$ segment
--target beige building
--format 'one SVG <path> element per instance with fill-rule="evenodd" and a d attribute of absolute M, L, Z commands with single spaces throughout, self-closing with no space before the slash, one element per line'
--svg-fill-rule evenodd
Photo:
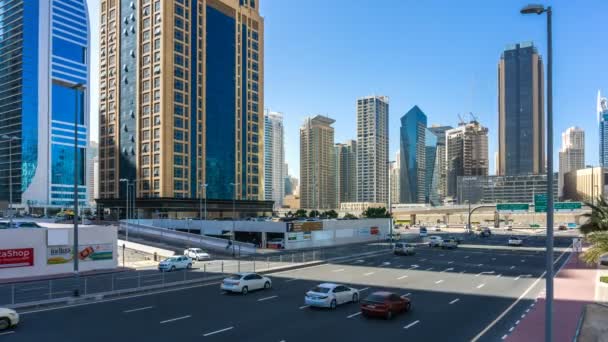
<path fill-rule="evenodd" d="M 357 142 L 354 140 L 345 141 L 347 142 L 335 144 L 335 157 L 336 190 L 338 198 L 338 204 L 344 202 L 356 202 L 357 198 Z"/>
<path fill-rule="evenodd" d="M 390 188 L 391 204 L 396 204 L 400 203 L 400 169 L 401 165 L 400 158 L 400 151 L 396 151 L 396 158 L 394 162 L 395 163 L 391 163 L 389 171 Z"/>
<path fill-rule="evenodd" d="M 300 197 L 297 195 L 288 195 L 283 198 L 283 203 L 282 207 L 284 208 L 295 209 L 300 209 Z"/>
<path fill-rule="evenodd" d="M 481 126 L 476 120 L 469 123 L 463 123 L 458 127 L 446 131 L 446 147 L 447 187 L 447 196 L 456 197 L 458 190 L 458 176 L 487 176 L 489 171 L 488 146 L 488 128 Z"/>
<path fill-rule="evenodd" d="M 585 155 L 584 151 L 585 145 L 585 135 L 583 129 L 576 127 L 571 127 L 562 133 L 562 146 L 559 155 L 559 175 L 558 184 L 560 197 L 563 196 L 564 181 L 565 175 L 569 172 L 585 168 Z"/>
<path fill-rule="evenodd" d="M 590 202 L 595 199 L 608 193 L 608 189 L 605 181 L 608 177 L 608 168 L 596 167 L 592 168 L 588 168 L 572 171 L 566 174 L 564 180 L 564 199 L 568 200 Z"/>
<path fill-rule="evenodd" d="M 300 129 L 300 190 L 301 208 L 306 209 L 337 209 L 336 177 L 334 142 L 334 128 L 331 126 L 336 120 L 320 115 L 316 116 L 307 118 Z"/>
<path fill-rule="evenodd" d="M 194 198 L 258 200 L 263 198 L 264 56 L 264 22 L 259 13 L 259 1 L 252 0 L 140 1 L 101 0 L 99 112 L 100 131 L 99 162 L 99 196 L 108 200 L 123 197 L 125 187 L 119 180 L 137 180 L 137 198 Z"/>
<path fill-rule="evenodd" d="M 340 211 L 347 212 L 354 214 L 359 214 L 365 211 L 366 209 L 371 208 L 386 208 L 386 204 L 384 203 L 366 202 L 351 202 L 347 203 L 341 203 L 340 206 Z"/>

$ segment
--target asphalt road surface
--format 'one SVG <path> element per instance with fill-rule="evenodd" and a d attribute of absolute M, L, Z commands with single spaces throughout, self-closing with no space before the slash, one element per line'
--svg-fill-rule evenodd
<path fill-rule="evenodd" d="M 415 256 L 395 256 L 389 253 L 271 274 L 274 288 L 245 295 L 222 294 L 217 281 L 184 289 L 136 296 L 86 305 L 22 313 L 22 325 L 0 336 L 3 341 L 108 341 L 167 341 L 171 340 L 192 341 L 330 341 L 334 340 L 355 341 L 385 340 L 434 341 L 467 341 L 477 338 L 481 341 L 499 341 L 511 326 L 524 315 L 544 286 L 545 255 L 541 248 L 523 249 L 506 247 L 506 236 L 495 236 L 488 239 L 472 238 L 456 250 L 445 250 L 420 246 Z M 346 304 L 334 310 L 314 309 L 305 306 L 303 297 L 306 291 L 321 282 L 339 282 L 360 289 L 362 297 L 376 290 L 389 290 L 412 298 L 413 310 L 388 320 L 362 318 L 358 304 Z M 526 246 L 543 246 L 543 237 L 527 237 Z M 570 256 L 567 252 L 555 254 L 557 269 Z M 568 238 L 556 238 L 556 247 L 567 247 L 572 240 Z"/>

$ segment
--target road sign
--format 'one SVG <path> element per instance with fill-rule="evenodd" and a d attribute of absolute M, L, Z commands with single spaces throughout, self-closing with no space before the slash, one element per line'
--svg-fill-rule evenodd
<path fill-rule="evenodd" d="M 506 213 L 521 212 L 527 212 L 529 209 L 529 204 L 525 203 L 512 203 L 508 204 L 497 204 L 495 209 L 499 212 L 503 213 L 508 212 Z"/>
<path fill-rule="evenodd" d="M 555 204 L 555 210 L 558 211 L 572 211 L 579 210 L 583 207 L 581 202 L 558 202 L 556 203 Z"/>
<path fill-rule="evenodd" d="M 546 212 L 547 210 L 547 195 L 545 194 L 535 194 L 534 198 L 535 212 L 537 213 L 542 212 Z"/>

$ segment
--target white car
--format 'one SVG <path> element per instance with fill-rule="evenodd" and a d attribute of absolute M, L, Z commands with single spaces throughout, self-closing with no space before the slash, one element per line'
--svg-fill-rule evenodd
<path fill-rule="evenodd" d="M 210 255 L 199 248 L 189 248 L 184 251 L 184 255 L 194 260 L 198 261 L 210 259 Z"/>
<path fill-rule="evenodd" d="M 428 239 L 428 243 L 429 247 L 441 247 L 443 239 L 439 236 L 429 236 Z"/>
<path fill-rule="evenodd" d="M 359 301 L 359 291 L 356 289 L 348 287 L 343 285 L 331 283 L 323 283 L 308 291 L 305 296 L 305 304 L 310 306 L 319 307 L 323 307 L 335 309 L 338 305 L 351 302 L 355 303 Z"/>
<path fill-rule="evenodd" d="M 236 292 L 241 293 L 245 295 L 250 291 L 264 289 L 270 289 L 272 286 L 272 282 L 270 278 L 262 276 L 256 273 L 249 273 L 245 272 L 243 273 L 238 273 L 234 274 L 229 277 L 224 279 L 221 284 L 220 288 L 224 291 L 231 292 Z"/>
<path fill-rule="evenodd" d="M 187 256 L 174 256 L 166 259 L 160 262 L 158 266 L 159 271 L 174 271 L 178 269 L 188 269 L 192 268 L 192 259 Z"/>
<path fill-rule="evenodd" d="M 508 245 L 511 246 L 521 246 L 523 242 L 522 239 L 515 236 L 510 236 L 508 240 Z"/>
<path fill-rule="evenodd" d="M 18 325 L 19 321 L 19 314 L 15 311 L 11 309 L 5 308 L 0 308 L 0 331 L 2 331 Z"/>

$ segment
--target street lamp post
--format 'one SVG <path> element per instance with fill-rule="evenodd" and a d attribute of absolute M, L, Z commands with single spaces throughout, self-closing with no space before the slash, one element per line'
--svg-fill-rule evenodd
<path fill-rule="evenodd" d="M 231 238 L 232 244 L 232 255 L 234 258 L 235 254 L 235 248 L 234 244 L 235 238 L 235 233 L 236 213 L 235 206 L 237 191 L 237 184 L 235 183 L 230 183 L 231 186 L 233 186 L 233 210 L 232 221 L 233 219 L 232 230 Z"/>
<path fill-rule="evenodd" d="M 79 92 L 84 86 L 81 82 L 72 86 L 71 89 L 74 90 L 74 168 L 74 222 L 73 245 L 73 267 L 76 283 L 76 287 L 74 290 L 74 296 L 79 297 L 79 253 L 78 249 L 79 241 L 78 229 L 79 211 L 78 207 L 79 201 L 79 188 L 78 190 L 79 182 L 79 177 L 78 154 L 79 150 L 78 141 L 79 105 Z"/>
<path fill-rule="evenodd" d="M 390 245 L 392 248 L 393 240 L 393 224 L 392 211 L 391 180 L 391 174 L 390 169 L 392 165 L 396 161 L 389 161 L 391 160 L 387 161 L 388 169 L 388 209 L 389 219 Z"/>
<path fill-rule="evenodd" d="M 2 135 L 0 138 L 3 140 L 7 140 L 9 143 L 9 152 L 8 150 L 9 157 L 9 164 L 8 168 L 9 174 L 9 210 L 9 227 L 13 228 L 13 224 L 12 201 L 13 203 L 12 197 L 13 193 L 12 186 L 12 142 L 18 139 L 16 136 Z"/>
<path fill-rule="evenodd" d="M 207 218 L 207 199 L 206 190 L 208 185 L 206 182 L 205 184 L 201 184 L 200 187 L 204 192 L 204 219 L 206 222 Z M 203 218 L 203 214 L 202 203 L 203 195 L 202 193 L 199 197 L 199 220 L 201 220 L 201 224 L 200 231 L 201 235 L 203 235 L 203 227 L 202 222 Z"/>
<path fill-rule="evenodd" d="M 128 223 L 129 217 L 129 180 L 125 178 L 123 178 L 119 180 L 119 182 L 123 182 L 126 184 L 126 188 L 125 215 L 126 228 L 125 229 L 126 241 L 128 241 L 128 227 L 129 221 Z"/>
<path fill-rule="evenodd" d="M 542 5 L 528 5 L 519 11 L 523 14 L 535 14 L 540 15 L 543 13 L 547 13 L 547 214 L 547 230 L 546 263 L 546 295 L 545 340 L 549 342 L 553 340 L 552 322 L 553 318 L 553 298 L 554 294 L 553 281 L 553 229 L 554 214 L 553 181 L 553 110 L 552 87 L 552 6 L 545 7 Z"/>

